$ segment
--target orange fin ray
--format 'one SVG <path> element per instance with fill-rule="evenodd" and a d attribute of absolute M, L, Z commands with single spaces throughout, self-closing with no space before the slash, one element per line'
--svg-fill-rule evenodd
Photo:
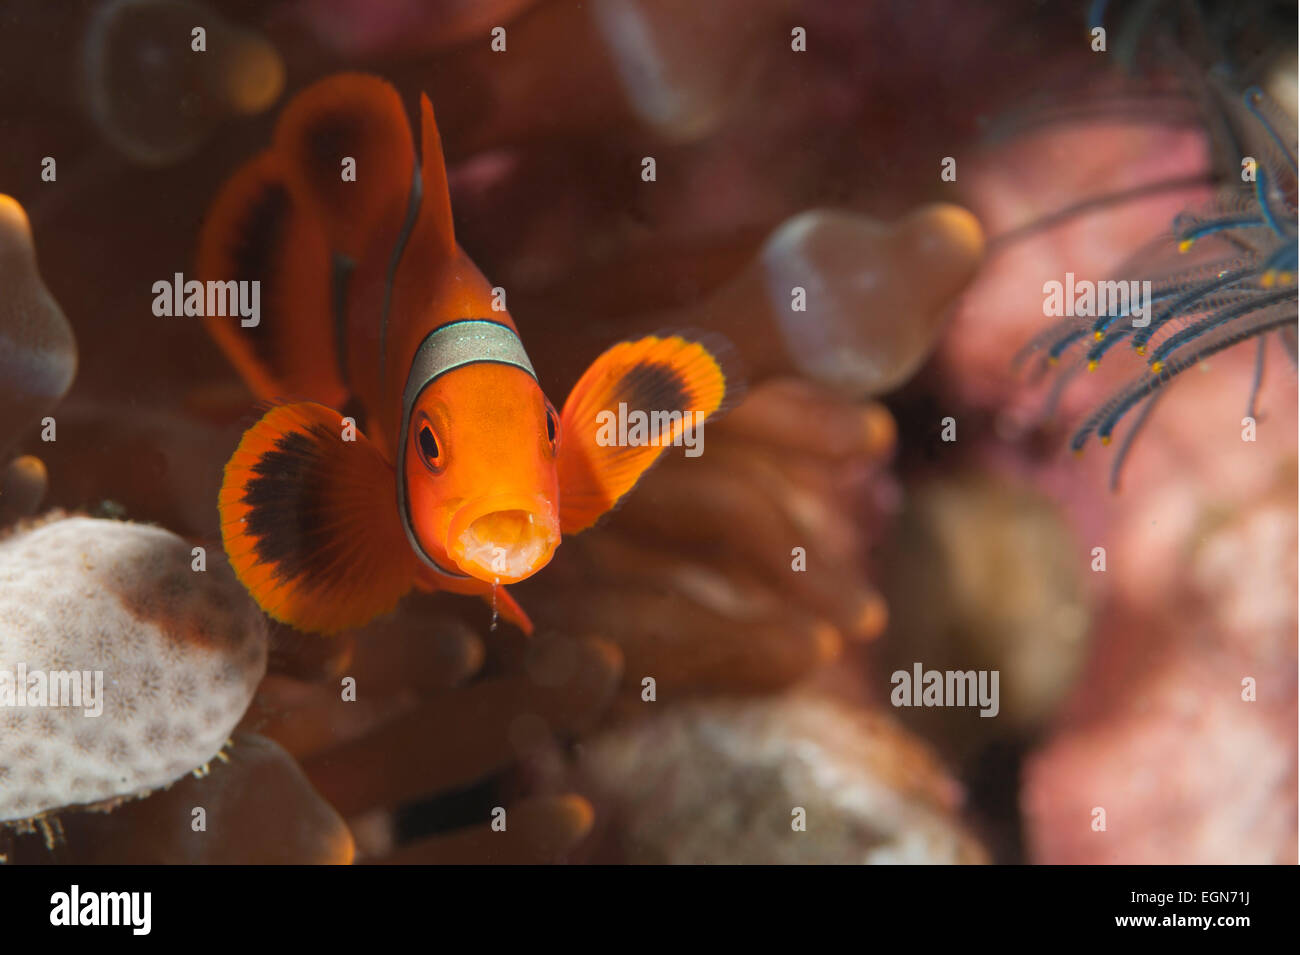
<path fill-rule="evenodd" d="M 725 374 L 715 354 L 699 342 L 676 336 L 652 336 L 612 346 L 587 369 L 568 397 L 562 413 L 558 464 L 561 532 L 571 534 L 584 530 L 617 504 L 669 446 L 699 439 L 699 427 L 721 407 L 728 388 Z M 686 413 L 693 414 L 693 430 L 687 427 Z M 638 435 L 638 414 L 646 429 Z"/>
<path fill-rule="evenodd" d="M 392 608 L 414 584 L 418 565 L 396 514 L 395 472 L 368 440 L 335 411 L 318 404 L 304 402 L 274 407 L 246 432 L 225 469 L 219 504 L 223 543 L 238 578 L 271 617 L 306 631 L 332 633 L 361 625 Z"/>

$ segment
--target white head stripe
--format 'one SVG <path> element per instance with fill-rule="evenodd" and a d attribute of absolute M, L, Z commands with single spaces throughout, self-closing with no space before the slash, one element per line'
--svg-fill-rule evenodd
<path fill-rule="evenodd" d="M 413 359 L 404 392 L 397 469 L 398 507 L 405 532 L 415 551 L 425 563 L 444 574 L 457 577 L 468 576 L 439 565 L 421 546 L 412 526 L 409 511 L 405 472 L 405 461 L 409 438 L 410 418 L 416 399 L 428 384 L 449 371 L 466 365 L 485 362 L 513 365 L 524 371 L 536 381 L 536 374 L 517 334 L 506 325 L 483 319 L 467 319 L 442 326 L 429 334 L 420 345 Z"/>
<path fill-rule="evenodd" d="M 479 362 L 505 363 L 521 368 L 536 380 L 536 374 L 518 337 L 508 326 L 487 320 L 472 319 L 447 324 L 430 333 L 421 344 L 413 358 L 404 393 L 403 406 L 404 420 L 420 391 L 430 382 L 456 367 Z"/>

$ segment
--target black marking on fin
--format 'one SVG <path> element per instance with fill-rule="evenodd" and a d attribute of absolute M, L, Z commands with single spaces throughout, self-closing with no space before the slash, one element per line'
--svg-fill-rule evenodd
<path fill-rule="evenodd" d="M 351 390 L 348 363 L 346 317 L 346 309 L 348 286 L 356 263 L 347 256 L 335 252 L 332 262 L 332 306 L 337 362 L 341 380 L 345 387 Z"/>
<path fill-rule="evenodd" d="M 254 539 L 259 562 L 275 566 L 277 576 L 286 579 L 312 579 L 318 586 L 326 586 L 346 569 L 333 560 L 338 544 L 325 503 L 325 483 L 327 476 L 321 469 L 317 442 L 337 440 L 337 436 L 321 425 L 313 425 L 308 433 L 295 431 L 284 434 L 276 442 L 274 449 L 264 454 L 252 469 L 255 476 L 247 484 L 242 500 L 250 509 L 246 518 L 248 532 Z"/>
<path fill-rule="evenodd" d="M 274 320 L 276 294 L 277 264 L 280 260 L 286 227 L 292 213 L 292 201 L 287 185 L 277 180 L 265 182 L 256 201 L 250 203 L 237 231 L 230 255 L 236 281 L 260 281 L 263 293 L 263 301 Z M 253 352 L 266 367 L 275 368 L 275 332 L 280 323 L 271 319 L 245 331 Z"/>
<path fill-rule="evenodd" d="M 317 183 L 325 182 L 330 188 L 337 182 L 340 157 L 351 155 L 349 147 L 364 135 L 364 126 L 356 121 L 356 116 L 345 113 L 332 112 L 322 114 L 303 129 L 304 157 L 307 161 L 309 173 Z"/>
<path fill-rule="evenodd" d="M 365 407 L 356 396 L 350 396 L 341 410 L 342 417 L 350 417 L 356 422 L 357 426 L 362 432 L 366 431 L 369 421 Z"/>
<path fill-rule="evenodd" d="M 692 395 L 674 366 L 658 363 L 640 364 L 628 371 L 615 389 L 616 393 L 626 395 L 625 399 L 630 410 L 657 411 L 683 411 L 690 407 Z"/>

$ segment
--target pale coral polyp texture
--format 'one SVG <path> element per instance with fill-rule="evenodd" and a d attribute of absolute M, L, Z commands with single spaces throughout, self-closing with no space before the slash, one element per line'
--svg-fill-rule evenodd
<path fill-rule="evenodd" d="M 84 518 L 63 518 L 0 539 L 0 670 L 103 671 L 102 715 L 86 716 L 86 707 L 0 706 L 0 821 L 23 821 L 60 808 L 142 795 L 173 782 L 216 757 L 244 713 L 266 669 L 267 647 L 265 621 L 216 553 L 209 552 L 207 571 L 192 570 L 191 544 L 164 529 L 139 524 Z"/>

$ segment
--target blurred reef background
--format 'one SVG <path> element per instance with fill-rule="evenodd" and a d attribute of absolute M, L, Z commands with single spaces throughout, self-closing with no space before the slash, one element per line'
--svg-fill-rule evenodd
<path fill-rule="evenodd" d="M 1294 327 L 1271 339 L 1250 441 L 1242 438 L 1258 353 L 1228 348 L 1181 376 L 1132 447 L 1118 492 L 1109 487 L 1114 448 L 1068 454 L 1077 422 L 1145 365 L 1124 347 L 1063 391 L 1012 368 L 1016 351 L 1044 329 L 1043 284 L 1068 272 L 1102 280 L 1235 179 L 1239 165 L 1217 88 L 1261 87 L 1296 130 L 1296 3 L 842 2 L 835 0 L 231 0 L 0 0 L 0 658 L 0 665 L 105 670 L 109 702 L 93 733 L 67 712 L 0 710 L 0 855 L 11 862 L 608 863 L 1296 863 L 1297 437 Z M 202 216 L 222 180 L 267 142 L 276 112 L 297 88 L 344 68 L 389 78 L 411 108 L 426 91 L 438 112 L 459 242 L 508 299 L 545 391 L 556 401 L 608 343 L 653 329 L 702 328 L 729 339 L 747 379 L 745 401 L 709 428 L 705 455 L 665 459 L 613 516 L 561 547 L 550 567 L 512 590 L 539 626 L 530 640 L 467 597 L 410 595 L 389 618 L 331 639 L 266 620 L 225 567 L 215 509 L 222 468 L 258 408 L 197 319 L 154 316 L 152 283 L 191 270 Z M 999 672 L 1000 711 L 891 706 L 892 673 L 924 668 Z M 1107 29 L 1107 50 L 1093 50 L 1090 15 Z"/>

